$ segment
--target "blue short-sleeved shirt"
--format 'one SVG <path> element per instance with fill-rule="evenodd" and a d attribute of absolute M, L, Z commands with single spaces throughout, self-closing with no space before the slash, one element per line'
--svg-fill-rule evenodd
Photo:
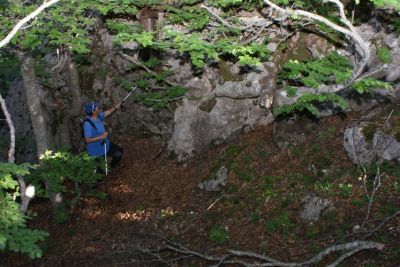
<path fill-rule="evenodd" d="M 89 117 L 86 118 L 90 120 L 95 124 L 96 128 L 93 127 L 89 122 L 85 122 L 83 126 L 84 136 L 86 139 L 87 137 L 91 138 L 99 136 L 105 132 L 105 128 L 104 124 L 105 114 L 104 112 L 101 112 L 96 120 Z M 109 147 L 109 141 L 107 137 L 106 140 L 106 152 L 105 149 L 104 144 L 102 144 L 102 140 L 100 140 L 86 144 L 87 151 L 89 155 L 95 157 L 104 156 L 105 152 L 108 153 Z"/>

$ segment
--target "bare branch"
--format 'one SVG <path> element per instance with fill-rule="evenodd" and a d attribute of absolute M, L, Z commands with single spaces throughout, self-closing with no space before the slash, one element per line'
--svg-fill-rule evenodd
<path fill-rule="evenodd" d="M 136 60 L 132 57 L 126 54 L 122 53 L 120 53 L 121 56 L 128 61 L 134 64 L 136 64 L 145 70 L 147 72 L 156 75 L 156 73 L 155 72 L 151 70 L 147 67 Z M 177 84 L 176 84 L 165 79 L 164 78 L 165 83 L 166 83 L 171 86 L 177 86 Z"/>
<path fill-rule="evenodd" d="M 58 2 L 62 0 L 52 0 L 48 2 L 44 2 L 41 6 L 24 18 L 17 23 L 11 31 L 4 39 L 0 41 L 0 48 L 8 44 L 11 40 L 24 25 L 31 20 L 37 16 L 44 10 L 49 7 Z"/>
<path fill-rule="evenodd" d="M 215 17 L 225 26 L 231 28 L 242 30 L 246 29 L 242 27 L 237 27 L 233 26 L 227 22 L 214 12 L 208 7 L 203 4 L 201 4 L 200 7 L 208 11 L 211 15 Z"/>
<path fill-rule="evenodd" d="M 348 37 L 355 42 L 356 46 L 356 51 L 361 57 L 361 59 L 357 65 L 356 65 L 350 78 L 346 83 L 340 86 L 321 88 L 322 92 L 337 92 L 345 88 L 354 82 L 357 77 L 361 75 L 370 57 L 369 42 L 365 41 L 359 34 L 355 28 L 345 16 L 343 4 L 337 0 L 325 0 L 335 4 L 338 6 L 341 20 L 348 28 L 343 27 L 332 22 L 326 18 L 316 14 L 306 11 L 302 10 L 298 10 L 286 9 L 280 7 L 272 2 L 268 0 L 264 0 L 265 3 L 270 6 L 274 9 L 281 13 L 293 16 L 305 17 L 305 18 L 322 23 L 336 31 L 342 33 Z"/>
<path fill-rule="evenodd" d="M 392 215 L 384 219 L 378 226 L 373 229 L 367 234 L 363 236 L 363 238 L 367 238 L 371 236 L 381 228 L 389 221 L 399 215 L 400 215 L 400 211 L 398 211 L 396 212 Z"/>
<path fill-rule="evenodd" d="M 8 111 L 7 106 L 5 100 L 0 93 L 0 104 L 7 121 L 9 127 L 10 133 L 10 147 L 8 153 L 8 162 L 10 163 L 14 163 L 15 159 L 15 128 L 12 121 L 10 113 Z"/>
<path fill-rule="evenodd" d="M 360 251 L 374 249 L 381 250 L 384 248 L 384 244 L 375 242 L 365 241 L 357 241 L 331 246 L 325 249 L 308 260 L 303 262 L 283 262 L 268 256 L 249 251 L 227 250 L 228 253 L 220 256 L 214 256 L 205 254 L 191 250 L 163 236 L 162 238 L 167 244 L 163 247 L 153 250 L 139 250 L 143 253 L 154 256 L 157 260 L 165 262 L 165 260 L 159 257 L 162 251 L 169 251 L 177 253 L 180 255 L 189 255 L 208 261 L 215 262 L 217 263 L 211 266 L 219 266 L 223 264 L 228 264 L 248 266 L 271 266 L 288 267 L 307 266 L 319 263 L 319 262 L 332 253 L 340 251 L 345 251 L 345 253 L 328 266 L 337 266 L 340 262 Z"/>
<path fill-rule="evenodd" d="M 350 251 L 349 251 L 341 256 L 334 262 L 328 265 L 327 267 L 334 267 L 338 265 L 347 258 L 353 255 L 362 250 L 365 250 L 362 248 L 357 248 L 355 249 L 354 249 Z"/>

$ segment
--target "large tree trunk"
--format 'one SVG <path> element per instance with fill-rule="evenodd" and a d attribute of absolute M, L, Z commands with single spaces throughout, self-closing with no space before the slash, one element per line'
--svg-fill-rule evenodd
<path fill-rule="evenodd" d="M 53 99 L 53 101 L 66 104 L 54 112 L 52 112 L 51 118 L 53 127 L 52 129 L 52 133 L 55 139 L 55 149 L 70 149 L 77 150 L 76 139 L 74 133 L 77 133 L 77 127 L 79 127 L 79 121 L 77 119 L 81 112 L 82 107 L 81 92 L 79 77 L 76 65 L 72 58 L 71 54 L 68 52 L 62 52 L 62 55 L 57 64 L 51 68 L 52 74 L 56 79 L 65 81 L 68 86 L 69 95 L 71 100 L 67 101 L 64 99 Z"/>
<path fill-rule="evenodd" d="M 54 148 L 53 139 L 51 135 L 50 128 L 46 123 L 46 115 L 41 102 L 40 93 L 40 88 L 34 69 L 34 60 L 29 54 L 22 51 L 17 52 L 21 65 L 21 74 L 24 82 L 27 101 L 36 143 L 37 155 L 39 159 L 44 154 L 46 150 L 53 150 Z M 49 192 L 51 204 L 55 209 L 59 207 L 62 202 L 62 197 L 61 193 L 53 192 Z M 52 186 L 46 181 L 46 189 Z"/>
<path fill-rule="evenodd" d="M 79 76 L 77 68 L 75 63 L 71 55 L 67 51 L 66 56 L 67 57 L 66 64 L 67 64 L 66 73 L 67 78 L 72 100 L 70 106 L 66 111 L 66 115 L 65 126 L 69 129 L 68 133 L 72 144 L 73 151 L 78 152 L 79 150 L 80 131 L 77 131 L 77 127 L 80 127 L 79 118 L 82 112 L 82 103 L 81 90 Z"/>
<path fill-rule="evenodd" d="M 82 108 L 81 90 L 80 85 L 79 76 L 76 65 L 72 58 L 70 54 L 69 53 L 65 56 L 67 56 L 67 70 L 69 78 L 68 80 L 69 82 L 69 86 L 71 91 L 72 101 L 70 108 L 68 109 L 68 113 L 71 117 L 75 117 L 80 115 Z"/>
<path fill-rule="evenodd" d="M 21 63 L 21 73 L 26 90 L 25 92 L 31 119 L 33 129 L 35 137 L 37 153 L 38 158 L 45 153 L 45 151 L 54 148 L 50 138 L 49 129 L 46 124 L 46 118 L 45 114 L 40 98 L 40 89 L 34 69 L 34 60 L 29 54 L 19 51 L 18 56 Z"/>

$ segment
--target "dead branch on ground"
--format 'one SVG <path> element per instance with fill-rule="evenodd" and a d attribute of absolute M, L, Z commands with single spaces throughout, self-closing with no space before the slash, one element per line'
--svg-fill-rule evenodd
<path fill-rule="evenodd" d="M 332 254 L 338 252 L 345 252 L 328 265 L 326 266 L 334 267 L 338 265 L 346 259 L 363 250 L 377 250 L 381 251 L 384 247 L 384 244 L 376 242 L 366 241 L 355 241 L 343 244 L 333 245 L 324 249 L 306 261 L 300 262 L 284 262 L 268 256 L 248 251 L 231 250 L 227 250 L 227 253 L 219 256 L 210 255 L 189 249 L 181 244 L 173 241 L 165 236 L 156 236 L 162 239 L 160 243 L 164 243 L 165 245 L 153 250 L 139 248 L 139 252 L 151 257 L 157 261 L 165 263 L 172 260 L 170 258 L 167 260 L 168 255 L 163 255 L 163 253 L 172 252 L 176 254 L 174 258 L 179 259 L 191 256 L 215 264 L 211 266 L 221 266 L 225 264 L 233 264 L 237 266 L 244 266 L 248 267 L 253 266 L 267 266 L 290 267 L 294 267 L 307 266 L 319 263 Z"/>

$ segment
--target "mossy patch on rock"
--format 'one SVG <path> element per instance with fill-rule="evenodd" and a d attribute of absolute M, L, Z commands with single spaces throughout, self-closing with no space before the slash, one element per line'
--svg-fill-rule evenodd
<path fill-rule="evenodd" d="M 222 60 L 218 62 L 218 65 L 220 76 L 223 82 L 232 81 L 238 81 L 242 80 L 242 76 L 233 72 L 232 71 L 231 67 L 228 63 L 228 62 Z"/>

